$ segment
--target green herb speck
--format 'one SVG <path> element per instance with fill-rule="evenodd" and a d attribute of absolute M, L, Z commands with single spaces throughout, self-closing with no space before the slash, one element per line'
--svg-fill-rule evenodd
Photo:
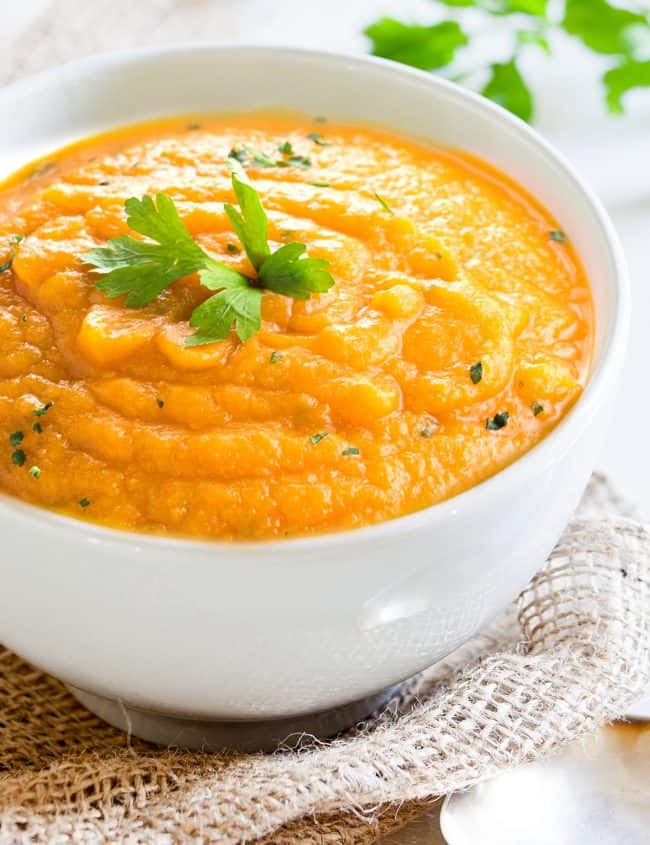
<path fill-rule="evenodd" d="M 165 406 L 165 402 L 161 398 L 157 398 L 156 401 L 157 406 L 161 409 Z"/>
<path fill-rule="evenodd" d="M 41 475 L 41 469 L 37 466 L 32 466 L 28 471 L 30 476 L 31 476 L 36 479 L 39 479 Z"/>
<path fill-rule="evenodd" d="M 311 167 L 311 160 L 307 157 L 300 155 L 291 155 L 288 160 L 288 163 L 295 166 L 303 168 L 307 168 Z"/>
<path fill-rule="evenodd" d="M 542 413 L 543 413 L 544 409 L 542 405 L 538 402 L 534 402 L 531 407 L 532 407 L 532 412 L 535 417 L 536 417 Z"/>
<path fill-rule="evenodd" d="M 97 184 L 100 186 L 106 186 L 110 185 L 110 182 L 106 180 L 102 181 L 101 181 Z"/>
<path fill-rule="evenodd" d="M 559 230 L 552 230 L 549 232 L 549 236 L 552 241 L 559 243 L 565 243 L 567 239 L 566 235 L 563 231 Z"/>
<path fill-rule="evenodd" d="M 279 152 L 284 155 L 289 155 L 293 154 L 293 147 L 291 143 L 287 140 L 282 143 L 278 147 Z"/>
<path fill-rule="evenodd" d="M 385 211 L 394 216 L 394 213 L 384 198 L 380 196 L 377 192 L 374 192 L 374 196 L 381 205 Z"/>
<path fill-rule="evenodd" d="M 310 436 L 310 442 L 314 445 L 318 444 L 322 440 L 328 436 L 328 431 L 323 433 L 317 433 Z"/>
<path fill-rule="evenodd" d="M 328 141 L 323 140 L 323 136 L 320 133 L 312 132 L 307 135 L 307 138 L 317 145 L 322 146 L 329 146 L 333 143 Z"/>
<path fill-rule="evenodd" d="M 42 434 L 43 430 L 42 426 L 39 422 L 35 422 L 32 427 L 33 431 L 37 433 L 38 434 Z"/>
<path fill-rule="evenodd" d="M 483 376 L 483 366 L 481 360 L 470 367 L 470 377 L 473 384 L 478 384 L 482 380 Z"/>
<path fill-rule="evenodd" d="M 356 456 L 360 455 L 360 450 L 356 447 L 349 447 L 345 449 L 344 449 L 342 453 L 343 456 Z"/>
<path fill-rule="evenodd" d="M 91 500 L 87 497 L 83 497 L 79 502 L 80 507 L 85 508 L 86 508 L 91 504 Z"/>
<path fill-rule="evenodd" d="M 312 181 L 307 184 L 309 184 L 315 187 L 329 188 L 330 184 L 326 182 L 318 181 Z"/>
<path fill-rule="evenodd" d="M 505 411 L 497 413 L 492 419 L 486 419 L 486 428 L 491 431 L 495 431 L 499 430 L 503 428 L 507 425 L 509 418 L 509 412 Z"/>
<path fill-rule="evenodd" d="M 432 428 L 426 427 L 422 429 L 421 429 L 420 433 L 421 437 L 425 438 L 429 438 L 433 437 L 434 431 Z"/>
<path fill-rule="evenodd" d="M 12 463 L 17 466 L 21 467 L 25 464 L 26 460 L 26 456 L 25 452 L 21 449 L 16 449 L 11 456 Z"/>
<path fill-rule="evenodd" d="M 24 439 L 24 433 L 21 431 L 17 431 L 9 435 L 9 441 L 11 446 L 16 447 L 20 445 Z"/>
<path fill-rule="evenodd" d="M 45 415 L 53 405 L 53 402 L 50 401 L 40 408 L 33 411 L 33 414 L 39 417 L 41 417 Z"/>
<path fill-rule="evenodd" d="M 275 350 L 271 354 L 269 359 L 270 363 L 274 364 L 280 361 L 282 356 L 281 355 L 279 351 Z"/>

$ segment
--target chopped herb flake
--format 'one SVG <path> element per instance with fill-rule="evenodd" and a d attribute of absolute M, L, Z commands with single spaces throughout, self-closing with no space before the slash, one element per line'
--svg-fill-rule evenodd
<path fill-rule="evenodd" d="M 323 140 L 323 136 L 320 133 L 312 132 L 307 135 L 307 136 L 311 141 L 317 145 L 322 146 L 331 146 L 333 142 L 330 142 Z"/>
<path fill-rule="evenodd" d="M 106 186 L 110 185 L 110 182 L 106 180 L 102 181 L 101 181 L 97 184 L 100 186 Z"/>
<path fill-rule="evenodd" d="M 24 433 L 21 431 L 16 431 L 9 436 L 9 441 L 11 446 L 15 447 L 20 445 L 20 444 L 24 439 Z"/>
<path fill-rule="evenodd" d="M 229 242 L 226 246 L 226 251 L 230 254 L 234 255 L 236 254 L 240 254 L 241 250 L 238 248 L 236 244 Z"/>
<path fill-rule="evenodd" d="M 328 436 L 328 431 L 323 433 L 317 433 L 310 436 L 310 442 L 314 445 L 318 444 L 322 440 Z"/>
<path fill-rule="evenodd" d="M 24 313 L 22 316 L 21 314 L 21 322 L 26 323 L 27 321 L 27 317 Z"/>
<path fill-rule="evenodd" d="M 246 163 L 247 158 L 247 154 L 245 150 L 236 148 L 231 148 L 228 154 L 228 157 L 237 161 L 242 164 Z"/>
<path fill-rule="evenodd" d="M 536 417 L 542 413 L 543 413 L 544 409 L 542 405 L 538 402 L 534 402 L 532 405 L 532 411 L 534 416 Z"/>
<path fill-rule="evenodd" d="M 486 427 L 488 430 L 495 431 L 499 430 L 505 427 L 507 424 L 510 416 L 508 412 L 501 412 L 496 414 L 492 419 L 486 419 Z"/>
<path fill-rule="evenodd" d="M 356 447 L 349 447 L 345 449 L 344 449 L 342 453 L 343 456 L 356 456 L 360 455 L 360 450 Z"/>
<path fill-rule="evenodd" d="M 390 207 L 384 198 L 383 198 L 376 192 L 374 192 L 374 196 L 381 205 L 385 211 L 392 215 L 394 214 L 393 210 Z"/>
<path fill-rule="evenodd" d="M 11 456 L 12 463 L 17 466 L 21 467 L 25 464 L 26 460 L 26 456 L 25 452 L 21 449 L 16 449 Z"/>
<path fill-rule="evenodd" d="M 434 433 L 433 429 L 429 427 L 424 427 L 426 428 L 421 429 L 420 434 L 423 438 L 428 438 L 426 439 L 433 437 Z"/>
<path fill-rule="evenodd" d="M 312 181 L 307 184 L 309 184 L 315 187 L 329 188 L 330 184 L 326 182 L 320 181 Z"/>
<path fill-rule="evenodd" d="M 470 377 L 473 384 L 478 384 L 482 380 L 483 376 L 483 366 L 481 360 L 470 367 Z"/>
<path fill-rule="evenodd" d="M 45 415 L 53 405 L 53 402 L 50 401 L 40 408 L 33 411 L 33 414 L 39 417 L 41 417 Z"/>
<path fill-rule="evenodd" d="M 36 479 L 39 479 L 41 475 L 41 469 L 37 466 L 32 466 L 28 471 L 30 476 L 31 476 Z"/>
<path fill-rule="evenodd" d="M 281 154 L 285 155 L 289 155 L 293 154 L 293 147 L 290 141 L 285 141 L 279 145 L 278 149 Z"/>
<path fill-rule="evenodd" d="M 563 231 L 559 230 L 552 230 L 549 232 L 549 236 L 552 241 L 559 243 L 565 243 L 567 239 L 566 235 Z"/>
<path fill-rule="evenodd" d="M 42 426 L 39 422 L 35 422 L 32 427 L 34 432 L 38 434 L 42 434 L 43 430 Z"/>
<path fill-rule="evenodd" d="M 280 361 L 282 356 L 281 357 L 281 353 L 276 350 L 271 353 L 271 354 L 269 359 L 270 363 L 274 364 Z"/>
<path fill-rule="evenodd" d="M 165 404 L 164 400 L 157 398 L 156 401 L 157 406 L 161 409 L 164 408 Z"/>
<path fill-rule="evenodd" d="M 83 508 L 87 508 L 91 503 L 90 499 L 86 497 L 84 497 L 79 501 L 79 505 Z"/>
<path fill-rule="evenodd" d="M 307 168 L 311 167 L 311 160 L 307 157 L 300 155 L 291 155 L 288 160 L 288 163 L 295 166 L 303 168 Z"/>

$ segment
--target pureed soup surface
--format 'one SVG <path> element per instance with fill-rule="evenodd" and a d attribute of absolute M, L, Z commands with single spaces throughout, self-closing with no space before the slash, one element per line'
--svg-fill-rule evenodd
<path fill-rule="evenodd" d="M 0 236 L 8 268 L 0 274 L 0 424 L 6 444 L 0 451 L 0 487 L 23 500 L 122 529 L 225 539 L 265 539 L 318 533 L 371 524 L 421 509 L 474 486 L 522 455 L 548 433 L 578 398 L 588 373 L 594 330 L 589 286 L 569 241 L 553 219 L 509 179 L 473 158 L 407 141 L 387 132 L 284 115 L 258 114 L 160 122 L 122 130 L 75 145 L 14 176 L 0 192 Z M 89 250 L 127 232 L 124 201 L 162 191 L 172 198 L 194 239 L 215 258 L 251 276 L 253 272 L 224 211 L 224 202 L 235 202 L 226 160 L 231 149 L 263 152 L 274 161 L 288 158 L 278 148 L 288 140 L 297 159 L 286 166 L 266 166 L 248 156 L 247 172 L 268 214 L 271 250 L 291 240 L 306 243 L 309 256 L 328 259 L 335 287 L 303 301 L 264 291 L 261 329 L 243 344 L 232 331 L 227 340 L 191 348 L 185 345 L 191 311 L 209 294 L 194 275 L 176 282 L 145 308 L 125 308 L 122 299 L 105 299 L 84 257 Z"/>

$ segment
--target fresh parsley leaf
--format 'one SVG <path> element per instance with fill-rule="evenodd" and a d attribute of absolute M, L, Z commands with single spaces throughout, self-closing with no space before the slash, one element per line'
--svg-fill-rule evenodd
<path fill-rule="evenodd" d="M 486 427 L 488 430 L 495 431 L 499 430 L 505 427 L 509 420 L 509 413 L 506 411 L 495 414 L 496 415 L 491 419 L 486 419 Z"/>
<path fill-rule="evenodd" d="M 483 377 L 483 366 L 481 360 L 471 366 L 469 370 L 471 380 L 474 385 L 480 383 Z"/>
<path fill-rule="evenodd" d="M 588 47 L 596 52 L 612 55 L 627 54 L 629 47 L 625 34 L 627 28 L 635 24 L 643 24 L 647 26 L 648 22 L 644 15 L 610 5 L 606 0 L 566 0 L 565 14 L 562 24 L 566 32 L 577 37 Z"/>
<path fill-rule="evenodd" d="M 230 165 L 233 187 L 241 210 L 236 209 L 230 204 L 225 204 L 225 211 L 235 232 L 239 238 L 253 267 L 258 270 L 270 253 L 268 242 L 268 220 L 257 191 L 253 187 L 242 168 L 232 164 Z"/>
<path fill-rule="evenodd" d="M 342 455 L 347 457 L 348 456 L 356 456 L 360 455 L 360 451 L 359 448 L 355 447 L 348 447 L 342 451 Z"/>
<path fill-rule="evenodd" d="M 620 114 L 624 113 L 623 97 L 627 92 L 635 88 L 650 87 L 650 61 L 638 61 L 628 60 L 605 73 L 603 80 L 605 87 L 607 104 L 610 111 L 614 114 Z"/>
<path fill-rule="evenodd" d="M 508 15 L 514 13 L 519 13 L 539 17 L 543 17 L 546 15 L 548 0 L 479 0 L 477 5 L 484 10 L 494 15 Z"/>
<path fill-rule="evenodd" d="M 279 152 L 284 155 L 291 155 L 293 152 L 293 148 L 292 144 L 288 141 L 284 141 L 283 143 L 278 146 Z"/>
<path fill-rule="evenodd" d="M 87 497 L 83 497 L 79 502 L 80 507 L 85 509 L 86 508 L 91 504 L 91 500 Z"/>
<path fill-rule="evenodd" d="M 20 445 L 24 439 L 24 433 L 21 431 L 17 431 L 9 435 L 9 441 L 11 446 L 16 447 Z"/>
<path fill-rule="evenodd" d="M 203 286 L 214 293 L 193 311 L 189 323 L 196 331 L 184 341 L 190 347 L 225 340 L 233 328 L 243 342 L 260 328 L 262 292 L 265 288 L 286 296 L 307 300 L 312 293 L 327 291 L 335 282 L 327 270 L 329 261 L 306 257 L 306 245 L 298 243 L 287 243 L 272 254 L 268 242 L 268 219 L 257 192 L 248 179 L 237 154 L 231 154 L 228 159 L 233 187 L 239 206 L 225 205 L 225 211 L 257 275 L 257 279 L 252 279 L 210 257 L 194 240 L 180 218 L 172 199 L 159 193 L 154 201 L 150 196 L 127 200 L 125 207 L 128 213 L 127 222 L 132 229 L 150 240 L 140 240 L 127 236 L 111 240 L 107 247 L 92 250 L 85 258 L 95 271 L 104 274 L 95 285 L 109 297 L 126 295 L 125 306 L 136 307 L 148 304 L 170 284 L 192 272 L 198 272 Z M 236 244 L 227 244 L 228 253 L 240 252 Z M 46 413 L 49 405 L 36 414 Z"/>
<path fill-rule="evenodd" d="M 175 281 L 201 269 L 206 259 L 206 254 L 195 242 L 180 218 L 173 200 L 160 192 L 155 199 L 147 195 L 141 199 L 131 198 L 126 201 L 127 225 L 134 231 L 149 238 L 154 242 L 137 240 L 129 235 L 111 240 L 108 246 L 91 250 L 84 258 L 102 277 L 95 285 L 109 298 L 126 295 L 125 303 L 126 307 L 141 307 L 150 303 L 166 288 Z"/>
<path fill-rule="evenodd" d="M 457 21 L 450 20 L 429 26 L 414 24 L 406 24 L 395 19 L 386 17 L 381 19 L 367 28 L 364 34 L 371 40 L 373 54 L 425 70 L 430 70 L 442 67 L 450 63 L 454 57 L 456 50 L 468 43 L 468 38 Z"/>
<path fill-rule="evenodd" d="M 486 97 L 512 112 L 525 121 L 530 122 L 533 115 L 533 100 L 532 95 L 520 72 L 515 57 L 504 63 L 496 63 L 491 66 L 491 77 L 481 93 Z"/>
<path fill-rule="evenodd" d="M 261 326 L 261 312 L 262 290 L 251 286 L 245 277 L 241 277 L 241 281 L 224 289 L 204 302 L 194 310 L 190 319 L 190 326 L 196 328 L 196 332 L 186 339 L 186 345 L 191 347 L 227 339 L 233 325 L 240 339 L 246 342 Z"/>
<path fill-rule="evenodd" d="M 540 30 L 519 30 L 516 34 L 517 43 L 523 46 L 531 44 L 539 47 L 546 55 L 550 56 L 552 53 L 549 41 L 545 33 Z"/>
<path fill-rule="evenodd" d="M 335 282 L 327 269 L 329 262 L 325 260 L 305 257 L 306 245 L 299 243 L 291 243 L 284 245 L 266 259 L 259 270 L 259 278 L 264 287 L 278 293 L 298 299 L 308 299 L 312 292 L 327 292 Z"/>

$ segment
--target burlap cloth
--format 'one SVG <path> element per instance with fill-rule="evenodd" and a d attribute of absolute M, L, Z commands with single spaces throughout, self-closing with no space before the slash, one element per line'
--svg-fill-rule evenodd
<path fill-rule="evenodd" d="M 113 730 L 79 706 L 60 683 L 0 648 L 0 843 L 240 843 L 264 837 L 264 843 L 367 843 L 421 811 L 421 802 L 469 786 L 504 769 L 554 751 L 616 717 L 645 690 L 650 678 L 650 532 L 636 522 L 599 476 L 592 483 L 578 517 L 567 530 L 548 563 L 504 617 L 444 663 L 410 683 L 384 712 L 335 742 L 269 756 L 219 756 L 158 749 Z M 243 11 L 263 26 L 263 4 L 257 0 L 224 3 L 204 0 L 91 0 L 50 0 L 45 12 L 21 37 L 3 45 L 0 61 L 0 82 L 85 53 L 165 41 L 234 37 Z"/>
<path fill-rule="evenodd" d="M 623 713 L 650 683 L 650 531 L 634 520 L 619 515 L 623 509 L 602 477 L 594 478 L 580 512 L 561 539 L 549 561 L 502 619 L 438 666 L 408 684 L 386 711 L 332 742 L 272 755 L 209 755 L 157 749 L 114 730 L 83 709 L 60 684 L 4 649 L 0 654 L 0 843 L 179 843 L 183 842 L 240 843 L 266 836 L 265 843 L 366 843 L 410 818 L 425 800 L 467 787 L 506 768 L 555 751 Z"/>

